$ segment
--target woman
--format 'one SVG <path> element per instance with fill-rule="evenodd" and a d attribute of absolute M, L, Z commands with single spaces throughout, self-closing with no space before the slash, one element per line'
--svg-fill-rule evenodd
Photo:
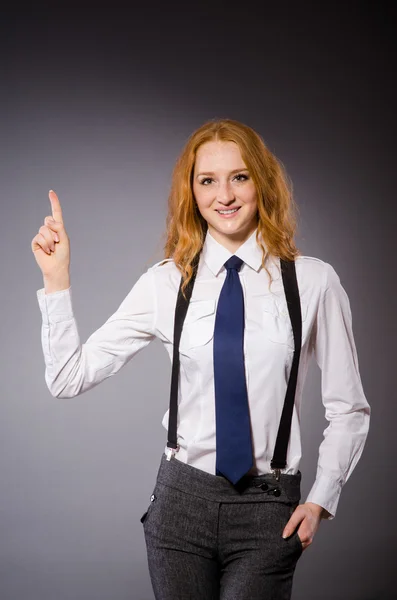
<path fill-rule="evenodd" d="M 51 190 L 52 218 L 48 216 L 32 242 L 32 250 L 44 276 L 44 287 L 36 292 L 43 317 L 42 342 L 46 368 L 45 380 L 54 397 L 67 398 L 81 394 L 120 370 L 134 355 L 156 337 L 162 341 L 173 363 L 171 403 L 162 423 L 169 435 L 147 511 L 142 516 L 151 579 L 156 599 L 290 599 L 295 566 L 303 551 L 311 545 L 322 518 L 334 518 L 343 484 L 347 481 L 362 453 L 369 426 L 370 408 L 361 386 L 348 297 L 333 267 L 320 259 L 300 255 L 294 243 L 295 219 L 291 187 L 280 163 L 252 128 L 231 119 L 208 121 L 191 135 L 175 165 L 170 193 L 165 260 L 151 267 L 140 277 L 115 313 L 81 346 L 72 309 L 69 270 L 69 244 L 57 195 Z M 313 354 L 322 372 L 322 399 L 329 422 L 320 447 L 316 479 L 305 502 L 300 504 L 301 459 L 300 421 L 302 389 L 309 361 Z"/>

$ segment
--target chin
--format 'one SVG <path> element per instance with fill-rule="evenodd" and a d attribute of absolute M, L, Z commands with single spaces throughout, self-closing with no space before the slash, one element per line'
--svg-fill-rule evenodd
<path fill-rule="evenodd" d="M 225 235 L 233 235 L 242 234 L 248 230 L 249 226 L 249 224 L 226 224 L 226 222 L 223 226 L 219 226 L 219 225 L 216 226 L 212 225 L 212 228 L 218 232 L 219 233 Z"/>

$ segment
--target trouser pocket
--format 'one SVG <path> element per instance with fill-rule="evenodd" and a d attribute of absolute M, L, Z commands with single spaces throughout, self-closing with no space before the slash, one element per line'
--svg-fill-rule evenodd
<path fill-rule="evenodd" d="M 299 553 L 303 553 L 303 545 L 298 533 L 299 524 L 295 530 L 291 537 L 295 542 L 298 548 Z M 299 502 L 298 502 L 289 507 L 289 519 L 299 504 Z"/>
<path fill-rule="evenodd" d="M 144 513 L 140 518 L 140 522 L 143 524 L 151 511 L 153 507 L 153 506 L 157 499 L 156 488 L 155 489 L 151 495 L 150 498 L 150 503 L 147 509 Z"/>
<path fill-rule="evenodd" d="M 298 546 L 298 550 L 300 551 L 301 554 L 303 551 L 303 545 L 298 533 L 297 528 L 292 536 L 296 538 L 296 542 Z"/>

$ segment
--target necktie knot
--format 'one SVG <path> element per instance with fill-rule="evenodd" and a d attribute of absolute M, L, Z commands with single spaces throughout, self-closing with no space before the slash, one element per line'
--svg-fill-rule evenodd
<path fill-rule="evenodd" d="M 234 269 L 237 271 L 239 271 L 244 261 L 240 258 L 234 255 L 232 257 L 227 260 L 224 264 L 225 268 L 228 269 Z"/>

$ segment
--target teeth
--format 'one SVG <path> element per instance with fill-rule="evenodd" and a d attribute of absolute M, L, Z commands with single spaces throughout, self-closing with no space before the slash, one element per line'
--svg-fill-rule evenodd
<path fill-rule="evenodd" d="M 237 211 L 239 209 L 235 208 L 237 209 L 222 210 L 218 210 L 219 213 L 222 214 L 230 214 Z"/>

